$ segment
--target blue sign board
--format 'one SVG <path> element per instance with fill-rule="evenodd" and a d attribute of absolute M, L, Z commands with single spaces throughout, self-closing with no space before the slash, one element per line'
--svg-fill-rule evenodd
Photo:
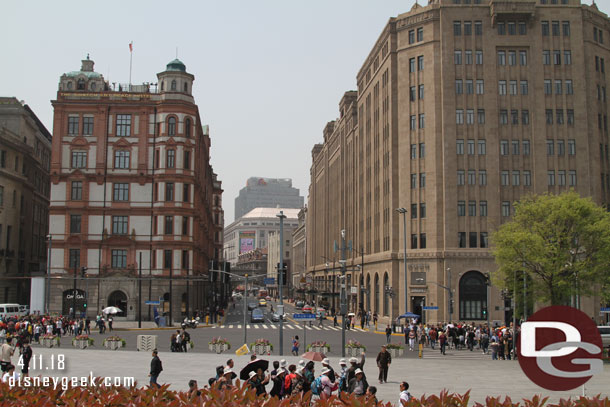
<path fill-rule="evenodd" d="M 610 313 L 610 307 L 602 307 L 600 310 L 600 312 L 605 313 Z"/>
<path fill-rule="evenodd" d="M 148 305 L 158 305 L 156 306 L 160 305 L 160 301 L 146 301 L 145 304 Z"/>
<path fill-rule="evenodd" d="M 423 308 L 423 310 L 437 310 L 440 308 L 437 306 L 425 306 L 421 308 Z"/>
<path fill-rule="evenodd" d="M 316 319 L 316 315 L 312 313 L 304 313 L 302 314 L 293 314 L 293 318 L 296 319 Z"/>
<path fill-rule="evenodd" d="M 275 278 L 265 278 L 264 280 L 264 284 L 267 285 L 271 285 L 275 284 Z"/>

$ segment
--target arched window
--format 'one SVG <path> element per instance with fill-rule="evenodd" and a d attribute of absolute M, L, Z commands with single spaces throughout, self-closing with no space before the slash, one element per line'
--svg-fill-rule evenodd
<path fill-rule="evenodd" d="M 164 91 L 164 81 L 162 81 L 161 84 L 161 91 Z"/>
<path fill-rule="evenodd" d="M 176 80 L 172 80 L 171 85 L 171 90 L 174 91 L 177 89 L 177 85 Z"/>
<path fill-rule="evenodd" d="M 186 83 L 184 83 L 184 92 L 187 93 L 188 93 L 188 84 Z"/>
<path fill-rule="evenodd" d="M 387 272 L 384 274 L 383 283 L 383 288 L 384 292 L 383 301 L 383 314 L 387 316 L 388 314 L 389 316 L 389 296 L 385 291 L 389 286 L 389 278 Z"/>
<path fill-rule="evenodd" d="M 68 90 L 72 90 L 72 86 L 73 86 L 71 81 L 68 81 L 67 84 L 67 88 Z"/>
<path fill-rule="evenodd" d="M 175 136 L 176 130 L 176 118 L 174 117 L 170 117 L 168 120 L 168 130 L 167 132 L 168 136 Z"/>
<path fill-rule="evenodd" d="M 91 82 L 90 86 L 90 90 L 93 91 L 97 90 L 96 89 L 96 84 L 95 82 Z"/>
<path fill-rule="evenodd" d="M 108 298 L 108 306 L 111 306 L 119 308 L 122 311 L 116 314 L 114 315 L 120 317 L 125 317 L 127 312 L 127 296 L 123 291 L 117 290 L 111 293 Z"/>
<path fill-rule="evenodd" d="M 483 314 L 483 309 L 487 309 L 487 288 L 484 275 L 477 271 L 469 271 L 462 276 L 459 283 L 459 310 L 460 320 L 483 320 L 487 318 Z"/>
<path fill-rule="evenodd" d="M 185 124 L 185 137 L 189 138 L 190 136 L 191 138 L 191 121 L 190 119 L 186 119 Z"/>
<path fill-rule="evenodd" d="M 369 311 L 371 310 L 371 280 L 370 275 L 367 275 L 366 284 L 366 310 Z"/>
<path fill-rule="evenodd" d="M 379 308 L 379 297 L 380 293 L 379 286 L 379 277 L 377 273 L 375 274 L 374 285 L 374 291 L 375 289 L 374 296 L 374 311 L 378 313 L 379 313 L 380 309 Z"/>
<path fill-rule="evenodd" d="M 84 79 L 79 79 L 77 83 L 77 90 L 85 90 L 85 83 Z"/>

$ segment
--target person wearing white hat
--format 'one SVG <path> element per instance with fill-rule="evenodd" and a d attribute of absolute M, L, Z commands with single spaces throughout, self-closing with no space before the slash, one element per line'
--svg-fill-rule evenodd
<path fill-rule="evenodd" d="M 299 360 L 298 365 L 301 367 L 305 367 L 305 363 L 304 360 Z"/>
<path fill-rule="evenodd" d="M 336 376 L 334 370 L 330 365 L 330 362 L 328 358 L 324 358 L 322 362 L 322 366 L 330 370 L 328 376 L 332 382 L 335 382 L 336 380 Z"/>
<path fill-rule="evenodd" d="M 357 395 L 364 395 L 368 387 L 368 384 L 364 375 L 363 371 L 358 367 L 354 372 L 354 377 L 349 381 L 348 392 L 353 393 Z"/>
<path fill-rule="evenodd" d="M 273 384 L 272 388 L 269 394 L 272 397 L 277 397 L 281 399 L 284 395 L 284 388 L 283 386 L 287 372 L 284 368 L 280 367 L 276 372 L 275 378 L 272 378 Z"/>
<path fill-rule="evenodd" d="M 218 381 L 219 385 L 219 389 L 221 390 L 225 388 L 231 388 L 233 384 L 232 385 L 232 381 L 234 373 L 232 369 L 228 367 L 225 367 L 223 371 L 223 375 Z"/>
<path fill-rule="evenodd" d="M 320 382 L 319 388 L 317 393 L 320 397 L 320 399 L 325 399 L 329 398 L 333 391 L 337 389 L 338 387 L 334 380 L 331 380 L 329 376 L 332 372 L 332 368 L 324 367 L 321 373 L 319 384 Z M 313 389 L 317 382 L 312 383 L 312 389 Z"/>
<path fill-rule="evenodd" d="M 340 363 L 341 369 L 339 376 L 339 383 L 338 383 L 340 392 L 341 391 L 347 391 L 347 383 L 348 385 L 347 376 L 347 372 L 348 372 L 346 359 L 340 359 Z"/>
<path fill-rule="evenodd" d="M 359 364 L 357 358 L 353 357 L 350 358 L 349 361 L 351 365 L 348 370 L 347 375 L 347 379 L 348 385 L 351 380 L 351 379 L 355 377 L 355 370 L 358 369 L 363 369 L 363 368 L 365 361 L 365 354 L 364 351 L 361 355 L 361 360 Z"/>
<path fill-rule="evenodd" d="M 301 393 L 302 395 L 304 388 L 304 369 L 305 368 L 301 367 L 295 371 L 295 376 L 292 380 L 292 389 L 291 393 L 292 395 Z"/>

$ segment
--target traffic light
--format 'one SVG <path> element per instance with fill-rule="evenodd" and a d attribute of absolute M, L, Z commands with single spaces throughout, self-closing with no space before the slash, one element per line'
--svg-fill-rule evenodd
<path fill-rule="evenodd" d="M 483 317 L 486 318 L 487 316 L 487 308 L 483 308 L 482 313 L 483 311 Z"/>
<path fill-rule="evenodd" d="M 85 301 L 84 305 L 85 311 L 87 307 L 87 303 Z"/>

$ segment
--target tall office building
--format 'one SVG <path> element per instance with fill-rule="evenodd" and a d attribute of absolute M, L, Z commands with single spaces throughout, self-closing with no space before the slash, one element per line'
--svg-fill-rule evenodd
<path fill-rule="evenodd" d="M 324 130 L 324 143 L 313 147 L 307 225 L 308 267 L 318 288 L 326 284 L 339 270 L 328 270 L 325 258 L 339 258 L 333 248 L 343 228 L 354 248 L 347 256 L 349 307 L 375 311 L 387 321 L 407 310 L 421 315 L 428 321 L 464 320 L 482 322 L 488 317 L 502 322 L 509 317 L 501 293 L 493 286 L 488 297 L 485 274 L 497 268 L 488 246 L 488 236 L 513 214 L 514 203 L 527 194 L 556 193 L 572 189 L 606 206 L 610 197 L 610 170 L 608 156 L 608 117 L 606 62 L 610 60 L 610 20 L 595 6 L 582 5 L 578 0 L 501 1 L 463 0 L 430 1 L 426 7 L 415 4 L 409 12 L 390 19 L 357 75 L 357 91 L 346 92 L 339 105 L 340 118 L 329 123 Z M 581 306 L 593 317 L 598 318 L 599 300 L 588 298 Z M 403 269 L 403 233 L 406 237 L 408 275 Z M 454 294 L 454 306 L 450 305 L 449 287 Z M 407 209 L 406 216 L 396 212 L 397 207 Z"/>
<path fill-rule="evenodd" d="M 271 208 L 279 207 L 284 208 L 302 208 L 304 203 L 304 198 L 299 195 L 299 189 L 292 187 L 292 180 L 288 178 L 281 179 L 269 178 L 250 177 L 247 181 L 246 186 L 240 190 L 237 198 L 235 198 L 235 221 L 253 209 L 262 207 Z"/>
<path fill-rule="evenodd" d="M 207 127 L 202 125 L 198 108 L 192 95 L 194 77 L 178 59 L 171 61 L 163 72 L 157 74 L 158 84 L 109 86 L 101 74 L 94 71 L 94 62 L 87 57 L 80 70 L 61 75 L 56 101 L 52 102 L 54 109 L 54 137 L 52 146 L 50 235 L 52 239 L 51 264 L 50 311 L 68 314 L 71 309 L 78 314 L 86 312 L 93 316 L 107 306 L 116 306 L 122 311 L 116 316 L 134 320 L 139 317 L 141 307 L 143 319 L 152 318 L 151 307 L 144 305 L 144 301 L 159 301 L 159 313 L 168 312 L 174 321 L 186 314 L 213 304 L 201 280 L 207 273 L 209 260 L 218 259 L 222 246 L 222 187 L 209 162 L 211 143 Z M 200 281 L 191 284 L 187 279 L 194 276 Z"/>
<path fill-rule="evenodd" d="M 49 196 L 50 185 L 49 176 L 49 167 L 51 155 L 51 135 L 28 105 L 12 97 L 0 97 L 0 273 L 3 277 L 0 281 L 0 300 L 5 303 L 30 304 L 30 278 L 45 275 L 47 252 L 45 240 L 48 230 Z"/>

